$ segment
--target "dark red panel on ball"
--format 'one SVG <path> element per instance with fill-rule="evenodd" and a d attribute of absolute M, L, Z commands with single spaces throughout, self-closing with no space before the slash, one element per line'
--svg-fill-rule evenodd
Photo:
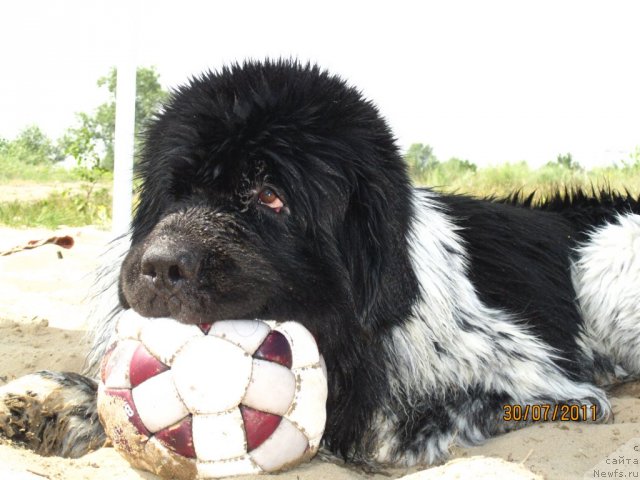
<path fill-rule="evenodd" d="M 281 332 L 275 331 L 271 331 L 253 356 L 257 358 L 274 362 L 285 366 L 290 369 L 292 365 L 292 355 L 291 348 L 287 339 Z"/>
<path fill-rule="evenodd" d="M 164 445 L 171 450 L 182 456 L 190 458 L 196 458 L 196 454 L 193 441 L 192 430 L 192 417 L 190 416 L 177 423 L 160 431 L 156 432 L 155 437 Z"/>
<path fill-rule="evenodd" d="M 106 395 L 119 398 L 125 402 L 124 409 L 127 416 L 131 424 L 135 426 L 139 433 L 146 436 L 151 436 L 150 432 L 147 430 L 139 416 L 132 397 L 131 390 L 127 389 L 108 389 L 103 390 Z"/>
<path fill-rule="evenodd" d="M 244 405 L 240 405 L 240 410 L 243 418 L 247 440 L 247 450 L 251 451 L 260 446 L 264 441 L 268 439 L 278 426 L 281 420 L 280 416 L 253 409 Z"/>
<path fill-rule="evenodd" d="M 130 378 L 131 386 L 134 387 L 152 377 L 169 369 L 169 367 L 157 359 L 141 344 L 134 353 L 130 365 Z"/>
<path fill-rule="evenodd" d="M 202 331 L 205 335 L 207 335 L 211 329 L 213 324 L 214 323 L 201 323 L 197 325 Z"/>

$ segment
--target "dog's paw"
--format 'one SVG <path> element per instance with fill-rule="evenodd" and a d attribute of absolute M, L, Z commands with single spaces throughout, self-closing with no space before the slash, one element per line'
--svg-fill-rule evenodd
<path fill-rule="evenodd" d="M 53 455 L 76 458 L 103 445 L 106 438 L 97 413 L 96 397 L 97 385 L 93 380 L 75 373 L 66 372 L 62 373 L 47 371 L 42 371 L 16 379 L 0 388 L 0 435 L 22 444 L 42 455 Z"/>

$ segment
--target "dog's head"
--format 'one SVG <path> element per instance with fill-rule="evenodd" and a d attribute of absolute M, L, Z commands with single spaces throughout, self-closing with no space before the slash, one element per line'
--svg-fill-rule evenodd
<path fill-rule="evenodd" d="M 405 166 L 387 126 L 375 107 L 341 80 L 313 66 L 281 61 L 244 64 L 201 76 L 175 92 L 166 107 L 148 129 L 144 151 L 137 170 L 141 183 L 139 203 L 132 226 L 132 246 L 122 266 L 120 286 L 122 304 L 146 316 L 169 316 L 188 323 L 245 318 L 291 319 L 301 321 L 316 333 L 328 319 L 351 320 L 359 327 L 376 328 L 405 314 L 402 300 L 416 283 L 408 261 L 406 238 L 411 211 L 410 186 Z"/>

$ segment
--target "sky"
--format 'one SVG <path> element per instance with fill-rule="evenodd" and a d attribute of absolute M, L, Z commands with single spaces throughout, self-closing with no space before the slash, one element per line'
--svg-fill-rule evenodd
<path fill-rule="evenodd" d="M 627 160 L 640 141 L 640 1 L 551 1 L 395 0 L 391 1 L 325 0 L 318 2 L 299 0 L 178 0 L 103 1 L 99 0 L 3 0 L 0 4 L 0 137 L 12 138 L 27 125 L 37 124 L 54 139 L 74 123 L 74 112 L 90 112 L 107 97 L 96 86 L 96 80 L 124 58 L 143 66 L 155 65 L 167 89 L 185 83 L 191 75 L 248 58 L 289 57 L 312 61 L 343 77 L 379 106 L 404 150 L 412 143 L 428 143 L 442 161 L 454 156 L 482 165 L 524 160 L 537 166 L 568 152 L 585 167 Z"/>

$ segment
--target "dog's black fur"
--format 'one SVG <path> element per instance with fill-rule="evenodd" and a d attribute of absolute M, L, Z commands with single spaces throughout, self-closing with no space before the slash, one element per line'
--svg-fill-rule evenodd
<path fill-rule="evenodd" d="M 606 192 L 591 197 L 577 190 L 536 205 L 530 199 L 482 200 L 414 190 L 392 133 L 374 105 L 340 79 L 314 66 L 287 61 L 266 61 L 237 65 L 204 75 L 179 88 L 146 133 L 144 152 L 139 162 L 140 200 L 132 226 L 131 246 L 122 265 L 118 289 L 121 307 L 151 317 L 169 316 L 186 323 L 245 318 L 301 321 L 314 334 L 327 365 L 329 382 L 328 417 L 323 446 L 355 462 L 409 464 L 441 459 L 452 442 L 474 443 L 522 424 L 502 421 L 503 404 L 522 402 L 577 403 L 597 405 L 599 421 L 611 416 L 605 395 L 594 385 L 598 378 L 612 378 L 619 360 L 604 350 L 584 344 L 590 330 L 578 304 L 573 263 L 579 259 L 576 251 L 596 229 L 616 222 L 618 216 L 640 211 L 637 199 Z M 101 328 L 93 356 L 109 341 L 110 328 Z M 276 195 L 282 205 L 277 208 L 261 200 L 265 190 Z"/>

